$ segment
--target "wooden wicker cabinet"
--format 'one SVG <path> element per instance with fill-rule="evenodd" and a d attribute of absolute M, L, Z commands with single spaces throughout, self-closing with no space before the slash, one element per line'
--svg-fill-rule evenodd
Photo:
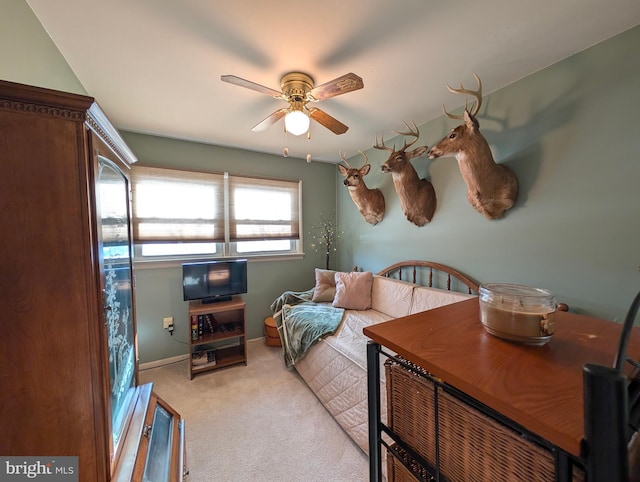
<path fill-rule="evenodd" d="M 534 481 L 576 482 L 590 479 L 588 454 L 583 451 L 585 408 L 583 385 L 583 368 L 585 364 L 610 365 L 616 354 L 622 330 L 622 324 L 567 312 L 556 312 L 556 330 L 551 341 L 545 346 L 529 346 L 511 343 L 488 334 L 480 323 L 478 300 L 471 299 L 364 328 L 364 333 L 372 340 L 368 347 L 369 429 L 371 481 L 381 480 L 382 445 L 388 446 L 388 481 L 399 481 L 440 477 L 452 482 L 469 480 Z M 380 380 L 380 353 L 386 355 L 387 420 L 381 420 Z M 630 334 L 628 356 L 632 359 L 640 358 L 640 328 L 634 327 Z M 630 363 L 624 373 L 629 380 L 636 374 Z"/>
<path fill-rule="evenodd" d="M 416 366 L 389 359 L 385 364 L 387 386 L 388 426 L 422 457 L 423 463 L 419 462 L 397 444 L 390 449 L 398 456 L 387 458 L 388 482 L 413 481 L 416 474 L 428 481 L 428 474 L 440 473 L 447 481 L 490 480 L 541 482 L 555 481 L 555 456 L 549 445 L 544 446 L 537 443 L 534 437 L 516 430 L 485 414 L 460 398 L 460 394 L 452 394 L 428 373 Z M 573 482 L 584 481 L 582 470 L 575 470 Z M 413 470 L 409 471 L 401 459 Z"/>
<path fill-rule="evenodd" d="M 137 386 L 138 360 L 136 342 L 135 301 L 131 235 L 129 171 L 135 157 L 91 97 L 0 81 L 0 233 L 0 298 L 2 335 L 0 339 L 0 428 L 0 454 L 8 456 L 78 456 L 80 481 L 101 482 L 111 480 L 122 460 L 133 455 L 124 451 L 125 447 L 137 457 L 141 444 L 128 444 L 128 438 L 135 430 L 134 413 L 142 407 L 141 388 Z M 173 481 L 183 470 L 174 469 Z M 182 427 L 174 433 L 183 436 Z"/>

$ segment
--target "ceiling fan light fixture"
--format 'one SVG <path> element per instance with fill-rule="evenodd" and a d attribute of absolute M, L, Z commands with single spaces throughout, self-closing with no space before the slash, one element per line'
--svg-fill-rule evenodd
<path fill-rule="evenodd" d="M 307 108 L 307 103 L 320 101 L 360 89 L 364 87 L 363 80 L 352 72 L 315 87 L 313 78 L 304 72 L 290 72 L 281 77 L 281 92 L 233 75 L 222 75 L 220 80 L 259 92 L 289 103 L 290 107 L 278 109 L 251 129 L 255 132 L 260 132 L 271 126 L 285 116 L 285 132 L 298 136 L 309 132 L 310 118 L 337 135 L 343 134 L 349 130 L 347 126 L 317 107 Z"/>
<path fill-rule="evenodd" d="M 288 132 L 293 135 L 298 136 L 303 134 L 307 132 L 309 128 L 310 120 L 308 116 L 302 111 L 298 110 L 292 110 L 286 114 L 285 119 L 285 127 Z"/>

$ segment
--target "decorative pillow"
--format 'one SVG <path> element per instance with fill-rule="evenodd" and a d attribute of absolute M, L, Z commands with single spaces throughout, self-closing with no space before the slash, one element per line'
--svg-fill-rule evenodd
<path fill-rule="evenodd" d="M 330 302 L 334 299 L 336 288 L 334 274 L 337 272 L 330 270 L 315 268 L 315 282 L 316 282 L 312 299 L 313 302 Z"/>
<path fill-rule="evenodd" d="M 373 276 L 372 272 L 336 272 L 335 277 L 336 291 L 332 305 L 336 307 L 354 310 L 366 310 L 371 308 L 372 304 L 372 290 Z"/>

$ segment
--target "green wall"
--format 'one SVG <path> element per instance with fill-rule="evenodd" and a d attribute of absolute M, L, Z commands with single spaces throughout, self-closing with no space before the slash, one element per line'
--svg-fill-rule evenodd
<path fill-rule="evenodd" d="M 367 152 L 373 168 L 365 179 L 369 187 L 381 187 L 387 203 L 385 219 L 375 227 L 364 223 L 344 188 L 338 191 L 338 215 L 344 234 L 339 245 L 339 264 L 342 269 L 357 265 L 374 272 L 401 259 L 427 259 L 451 265 L 482 282 L 510 282 L 548 288 L 578 312 L 622 321 L 633 298 L 640 288 L 640 136 L 637 114 L 640 109 L 640 26 L 628 31 L 486 96 L 478 116 L 481 130 L 491 146 L 496 161 L 510 166 L 519 177 L 520 189 L 517 203 L 502 220 L 488 221 L 466 202 L 466 188 L 454 158 L 429 159 L 425 156 L 412 161 L 420 177 L 430 176 L 438 197 L 438 208 L 431 223 L 420 228 L 409 223 L 403 215 L 389 174 L 380 173 L 380 166 L 388 153 L 372 149 Z M 434 145 L 458 122 L 442 117 L 420 126 L 420 139 L 415 145 Z M 442 87 L 442 102 L 462 103 Z M 405 119 L 392 119 L 387 128 L 402 130 Z M 470 73 L 464 85 L 473 88 L 475 83 Z M 478 66 L 479 77 L 492 66 Z"/>
<path fill-rule="evenodd" d="M 234 149 L 132 133 L 123 132 L 123 137 L 138 157 L 141 165 L 177 168 L 200 171 L 227 172 L 234 174 L 302 180 L 304 257 L 300 259 L 279 261 L 249 261 L 248 266 L 248 293 L 242 296 L 247 303 L 246 316 L 248 339 L 263 337 L 263 319 L 271 314 L 269 306 L 284 290 L 306 290 L 314 286 L 314 267 L 324 267 L 324 255 L 311 247 L 311 232 L 322 216 L 329 215 L 335 211 L 336 198 L 335 177 L 336 167 L 332 164 L 313 162 Z M 179 264 L 165 268 L 146 268 L 144 263 L 136 263 L 136 306 L 140 359 L 142 363 L 187 353 L 187 345 L 190 328 L 188 324 L 188 304 L 182 300 L 181 268 Z M 162 327 L 162 319 L 168 316 L 174 316 L 175 330 L 172 338 Z"/>

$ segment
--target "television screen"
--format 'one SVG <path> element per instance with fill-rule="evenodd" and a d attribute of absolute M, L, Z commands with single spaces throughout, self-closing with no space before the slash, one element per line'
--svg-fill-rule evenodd
<path fill-rule="evenodd" d="M 217 261 L 193 263 L 186 263 L 182 265 L 183 271 L 183 292 L 185 301 L 194 300 L 200 300 L 204 303 L 230 300 L 233 295 L 247 293 L 247 260 L 229 260 L 227 261 Z"/>

